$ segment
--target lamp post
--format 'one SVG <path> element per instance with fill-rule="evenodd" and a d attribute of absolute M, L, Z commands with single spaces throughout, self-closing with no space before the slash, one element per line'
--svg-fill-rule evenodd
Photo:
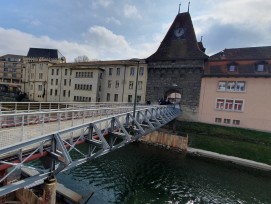
<path fill-rule="evenodd" d="M 136 111 L 137 96 L 137 92 L 138 78 L 138 72 L 140 59 L 136 58 L 133 58 L 128 61 L 132 62 L 136 62 L 137 63 L 136 74 L 136 82 L 135 87 L 134 102 L 133 112 L 133 116 L 135 119 Z"/>

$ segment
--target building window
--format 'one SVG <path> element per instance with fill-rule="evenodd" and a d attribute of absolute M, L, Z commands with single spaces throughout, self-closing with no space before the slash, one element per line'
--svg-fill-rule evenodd
<path fill-rule="evenodd" d="M 240 125 L 240 120 L 233 120 L 233 125 Z"/>
<path fill-rule="evenodd" d="M 63 97 L 66 97 L 66 90 L 63 90 Z"/>
<path fill-rule="evenodd" d="M 128 102 L 131 103 L 132 101 L 132 95 L 128 95 Z"/>
<path fill-rule="evenodd" d="M 230 124 L 231 120 L 229 119 L 224 119 L 224 123 L 226 124 Z"/>
<path fill-rule="evenodd" d="M 217 99 L 216 102 L 216 108 L 217 110 L 221 110 L 234 111 L 239 112 L 243 111 L 244 107 L 244 101 L 239 99 Z"/>
<path fill-rule="evenodd" d="M 109 68 L 109 75 L 111 76 L 113 72 L 113 68 Z"/>
<path fill-rule="evenodd" d="M 118 102 L 118 94 L 115 94 L 114 97 L 114 102 Z"/>
<path fill-rule="evenodd" d="M 217 123 L 221 123 L 222 122 L 222 118 L 215 118 L 215 122 Z"/>
<path fill-rule="evenodd" d="M 132 67 L 130 69 L 130 76 L 134 76 L 135 69 L 136 68 Z"/>
<path fill-rule="evenodd" d="M 129 81 L 129 89 L 133 89 L 133 81 Z"/>
<path fill-rule="evenodd" d="M 234 100 L 230 100 L 228 98 L 225 102 L 225 110 L 232 110 L 233 108 Z"/>
<path fill-rule="evenodd" d="M 217 91 L 221 91 L 238 92 L 243 92 L 245 91 L 246 83 L 243 81 L 220 81 L 219 80 L 218 85 Z"/>
<path fill-rule="evenodd" d="M 68 71 L 69 70 L 65 69 L 65 75 L 67 75 Z"/>
<path fill-rule="evenodd" d="M 120 68 L 117 68 L 117 70 L 116 75 L 120 75 Z"/>
<path fill-rule="evenodd" d="M 70 97 L 70 89 L 68 92 L 68 97 Z"/>
<path fill-rule="evenodd" d="M 64 86 L 66 86 L 67 79 L 64 79 Z"/>
<path fill-rule="evenodd" d="M 53 90 L 54 89 L 50 89 L 50 94 L 52 97 Z"/>
<path fill-rule="evenodd" d="M 71 79 L 69 79 L 69 86 L 71 86 Z"/>
<path fill-rule="evenodd" d="M 232 64 L 228 66 L 228 71 L 231 72 L 236 72 L 237 70 L 237 66 L 233 64 Z"/>
<path fill-rule="evenodd" d="M 55 91 L 55 96 L 57 96 L 57 88 Z"/>
<path fill-rule="evenodd" d="M 41 91 L 42 91 L 42 85 L 38 85 L 38 90 Z"/>
<path fill-rule="evenodd" d="M 120 81 L 116 80 L 115 88 L 118 88 L 119 86 L 119 82 Z"/>
<path fill-rule="evenodd" d="M 256 71 L 259 72 L 265 72 L 265 65 L 263 64 L 257 64 L 256 67 Z"/>
<path fill-rule="evenodd" d="M 43 77 L 43 73 L 39 73 L 39 79 L 42 79 Z"/>
<path fill-rule="evenodd" d="M 56 85 L 58 85 L 58 79 L 56 79 Z"/>
<path fill-rule="evenodd" d="M 141 96 L 137 96 L 137 102 L 141 102 Z"/>
<path fill-rule="evenodd" d="M 242 111 L 243 109 L 243 100 L 235 100 L 234 103 L 234 111 Z"/>
<path fill-rule="evenodd" d="M 138 88 L 137 86 L 138 90 L 142 90 L 142 83 L 143 85 L 142 81 L 138 81 Z"/>
<path fill-rule="evenodd" d="M 226 91 L 226 86 L 227 82 L 223 81 L 219 81 L 218 84 L 218 91 Z"/>
<path fill-rule="evenodd" d="M 233 81 L 229 82 L 227 84 L 227 91 L 234 91 L 235 89 L 235 82 Z"/>
<path fill-rule="evenodd" d="M 224 108 L 224 101 L 226 100 L 222 99 L 217 99 L 216 105 L 216 109 L 218 109 L 223 110 Z"/>
<path fill-rule="evenodd" d="M 53 79 L 51 79 L 51 85 L 53 85 Z"/>
<path fill-rule="evenodd" d="M 103 74 L 101 72 L 100 74 L 100 79 L 104 78 L 103 77 Z"/>
<path fill-rule="evenodd" d="M 139 75 L 142 76 L 144 75 L 144 67 L 140 67 L 139 71 Z"/>
<path fill-rule="evenodd" d="M 51 75 L 54 75 L 54 69 L 51 70 Z"/>
<path fill-rule="evenodd" d="M 90 78 L 93 78 L 93 72 L 90 72 Z"/>
<path fill-rule="evenodd" d="M 107 101 L 110 101 L 110 93 L 107 93 Z"/>
<path fill-rule="evenodd" d="M 111 80 L 108 80 L 108 88 L 111 88 Z"/>
<path fill-rule="evenodd" d="M 56 69 L 56 75 L 60 74 L 59 73 L 59 69 Z"/>

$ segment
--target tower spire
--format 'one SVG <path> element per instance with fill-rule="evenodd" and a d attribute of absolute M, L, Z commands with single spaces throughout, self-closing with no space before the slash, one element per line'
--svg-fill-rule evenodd
<path fill-rule="evenodd" d="M 179 5 L 178 15 L 180 12 L 181 2 Z"/>
<path fill-rule="evenodd" d="M 188 7 L 188 12 L 189 14 L 190 6 L 190 2 L 189 0 Z"/>

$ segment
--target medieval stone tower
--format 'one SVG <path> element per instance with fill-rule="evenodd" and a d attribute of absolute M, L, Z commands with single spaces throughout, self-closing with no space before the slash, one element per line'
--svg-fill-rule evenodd
<path fill-rule="evenodd" d="M 204 65 L 208 58 L 208 56 L 204 53 L 205 49 L 200 41 L 198 44 L 196 37 L 190 14 L 188 12 L 178 14 L 156 52 L 146 59 L 148 66 L 148 75 L 146 95 L 146 100 L 156 102 L 161 98 L 168 98 L 173 93 L 177 93 L 180 97 L 179 103 L 183 112 L 182 119 L 187 120 L 196 120 L 198 110 L 200 93 L 201 79 L 203 72 Z"/>

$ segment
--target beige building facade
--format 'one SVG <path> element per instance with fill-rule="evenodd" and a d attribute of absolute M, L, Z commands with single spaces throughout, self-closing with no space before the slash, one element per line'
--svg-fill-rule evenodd
<path fill-rule="evenodd" d="M 22 87 L 22 72 L 25 65 L 23 62 L 23 57 L 25 56 L 7 54 L 9 55 L 0 56 L 0 91 L 3 92 L 12 92 L 16 93 L 20 91 Z"/>
<path fill-rule="evenodd" d="M 134 102 L 136 78 L 137 70 L 138 72 L 137 97 L 137 103 L 145 103 L 145 98 L 147 78 L 147 65 L 143 59 L 137 62 L 132 62 L 128 60 L 118 60 L 114 61 L 96 61 L 73 63 L 65 63 L 52 65 L 48 69 L 48 81 L 46 91 L 47 96 L 46 101 L 51 102 L 111 102 L 109 103 L 116 102 Z"/>
<path fill-rule="evenodd" d="M 101 67 L 104 69 L 104 73 L 102 89 L 102 96 L 101 100 L 104 102 L 121 102 L 130 103 L 134 102 L 136 83 L 136 77 L 138 71 L 137 94 L 137 103 L 145 103 L 145 98 L 147 79 L 147 65 L 143 59 L 137 62 L 132 62 L 128 60 L 120 60 L 118 61 L 112 61 L 105 64 Z"/>
<path fill-rule="evenodd" d="M 30 48 L 28 54 L 23 59 L 25 65 L 22 71 L 22 91 L 26 93 L 30 101 L 44 102 L 48 101 L 46 92 L 48 84 L 48 79 L 49 75 L 48 68 L 54 64 L 65 63 L 65 58 L 60 54 L 58 50 L 53 49 L 35 48 Z"/>
<path fill-rule="evenodd" d="M 255 48 L 244 48 L 228 49 L 215 55 L 210 57 L 209 61 L 205 69 L 204 77 L 202 79 L 200 97 L 200 101 L 198 121 L 206 123 L 245 128 L 271 132 L 271 110 L 269 107 L 271 103 L 271 96 L 270 92 L 271 88 L 271 47 L 257 47 Z"/>

